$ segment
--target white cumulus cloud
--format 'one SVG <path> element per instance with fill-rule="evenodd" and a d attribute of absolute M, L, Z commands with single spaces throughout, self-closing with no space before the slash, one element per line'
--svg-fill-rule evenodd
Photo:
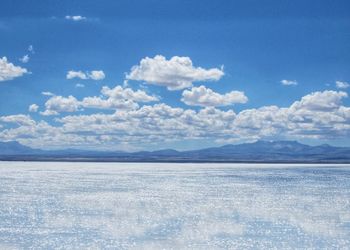
<path fill-rule="evenodd" d="M 80 71 L 75 71 L 71 70 L 70 72 L 69 70 L 66 76 L 67 79 L 70 79 L 79 78 L 84 80 L 89 78 L 88 77 L 84 72 Z"/>
<path fill-rule="evenodd" d="M 37 104 L 31 104 L 28 109 L 29 112 L 37 112 L 39 107 Z"/>
<path fill-rule="evenodd" d="M 96 96 L 92 97 L 85 97 L 82 101 L 81 105 L 86 108 L 106 109 L 136 109 L 140 106 L 137 103 L 131 100 L 127 100 L 109 99 L 111 98 L 105 99 Z"/>
<path fill-rule="evenodd" d="M 88 75 L 90 79 L 95 80 L 103 80 L 105 77 L 105 75 L 103 71 L 101 70 L 95 70 L 91 71 Z"/>
<path fill-rule="evenodd" d="M 116 86 L 115 88 L 111 89 L 105 85 L 101 91 L 102 97 L 85 97 L 82 102 L 82 106 L 88 108 L 111 109 L 134 109 L 138 108 L 138 102 L 146 102 L 159 101 L 158 97 L 149 95 L 144 91 L 140 90 L 134 91 L 130 88 L 124 88 L 120 86 Z"/>
<path fill-rule="evenodd" d="M 45 104 L 46 111 L 40 113 L 43 115 L 56 115 L 60 113 L 61 112 L 74 112 L 79 110 L 79 101 L 74 97 L 70 95 L 69 97 L 55 96 L 51 97 Z"/>
<path fill-rule="evenodd" d="M 168 87 L 169 90 L 177 90 L 191 87 L 193 82 L 204 81 L 218 81 L 224 74 L 223 69 L 216 68 L 206 69 L 199 67 L 194 67 L 190 58 L 188 57 L 183 57 L 175 56 L 167 60 L 163 55 L 158 55 L 153 58 L 146 57 L 141 60 L 139 65 L 132 66 L 130 73 L 126 74 L 126 79 L 128 80 L 145 81 L 146 83 Z"/>
<path fill-rule="evenodd" d="M 156 96 L 148 95 L 145 91 L 139 90 L 135 91 L 130 88 L 124 88 L 120 86 L 116 86 L 115 88 L 111 88 L 104 86 L 101 90 L 101 95 L 99 96 L 86 97 L 79 101 L 75 97 L 71 96 L 67 97 L 53 95 L 51 92 L 42 92 L 49 96 L 52 95 L 52 96 L 45 104 L 46 110 L 40 113 L 43 115 L 49 116 L 50 115 L 57 115 L 62 112 L 74 112 L 78 111 L 82 108 L 110 109 L 125 109 L 127 110 L 136 109 L 139 107 L 138 103 L 143 103 L 157 101 L 160 99 Z"/>
<path fill-rule="evenodd" d="M 62 115 L 53 126 L 42 120 L 35 121 L 27 115 L 20 114 L 0 117 L 0 140 L 18 140 L 28 145 L 40 147 L 107 147 L 126 143 L 132 147 L 146 147 L 152 145 L 165 145 L 162 143 L 192 140 L 212 140 L 222 143 L 248 141 L 263 139 L 323 139 L 329 140 L 341 138 L 350 138 L 350 107 L 346 106 L 341 102 L 348 96 L 346 92 L 329 90 L 314 92 L 304 96 L 287 107 L 269 106 L 263 106 L 259 108 L 245 109 L 237 113 L 233 109 L 221 110 L 212 106 L 202 108 L 198 110 L 187 108 L 172 107 L 164 103 L 158 103 L 151 105 L 141 105 L 142 102 L 149 102 L 160 99 L 141 91 L 117 86 L 115 88 L 103 87 L 99 97 L 87 97 L 80 101 L 73 97 L 52 96 L 45 105 L 46 109 L 42 114 L 47 115 L 59 114 L 61 112 L 74 112 L 85 108 L 116 109 L 110 113 L 95 113 Z"/>
<path fill-rule="evenodd" d="M 125 99 L 132 100 L 138 102 L 146 102 L 157 101 L 160 99 L 157 97 L 148 95 L 145 91 L 141 90 L 139 90 L 135 91 L 130 88 L 124 88 L 120 86 L 116 86 L 116 87 L 112 89 L 108 88 L 110 87 L 104 86 L 101 91 L 102 94 L 110 98 L 119 99 Z"/>
<path fill-rule="evenodd" d="M 247 103 L 248 99 L 243 92 L 239 91 L 232 91 L 228 93 L 224 94 L 219 94 L 208 88 L 202 85 L 198 87 L 194 87 L 190 90 L 183 90 L 182 97 L 181 101 L 188 105 L 196 106 L 209 107 L 224 106 L 231 105 L 237 103 Z"/>
<path fill-rule="evenodd" d="M 336 108 L 340 106 L 342 99 L 348 96 L 346 92 L 341 91 L 337 91 L 328 90 L 321 92 L 314 92 L 305 96 L 299 101 L 294 102 L 291 108 L 295 109 L 299 109 L 316 110 L 314 111 L 321 110 L 331 110 Z"/>
<path fill-rule="evenodd" d="M 26 73 L 28 73 L 27 69 L 23 68 L 19 66 L 16 66 L 12 63 L 8 62 L 7 58 L 6 57 L 2 57 L 1 59 L 0 57 L 0 82 L 2 81 L 6 81 L 11 80 L 15 78 L 19 77 Z"/>
<path fill-rule="evenodd" d="M 34 122 L 29 115 L 19 114 L 15 115 L 4 116 L 0 117 L 0 121 L 8 123 L 15 123 L 21 126 L 31 126 L 35 124 L 35 120 Z"/>
<path fill-rule="evenodd" d="M 103 71 L 101 70 L 94 70 L 90 72 L 76 71 L 75 71 L 72 70 L 67 72 L 66 78 L 69 79 L 79 78 L 83 80 L 91 79 L 94 80 L 103 80 L 105 77 L 105 75 Z"/>
<path fill-rule="evenodd" d="M 342 81 L 336 81 L 336 87 L 340 89 L 345 89 L 350 87 L 350 84 L 348 82 Z"/>

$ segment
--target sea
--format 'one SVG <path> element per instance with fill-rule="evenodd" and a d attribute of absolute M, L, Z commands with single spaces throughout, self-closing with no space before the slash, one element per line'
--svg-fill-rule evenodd
<path fill-rule="evenodd" d="M 13 249 L 350 249 L 350 165 L 332 164 L 231 164 L 153 163 L 101 163 L 59 162 L 0 162 L 0 250 Z"/>

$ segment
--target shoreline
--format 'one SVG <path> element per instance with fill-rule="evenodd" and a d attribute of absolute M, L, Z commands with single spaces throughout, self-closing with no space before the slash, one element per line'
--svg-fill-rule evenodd
<path fill-rule="evenodd" d="M 320 164 L 329 165 L 334 164 L 341 165 L 343 164 L 350 165 L 350 161 L 338 161 L 334 162 L 330 161 L 218 161 L 212 160 L 214 161 L 186 160 L 111 160 L 81 159 L 77 159 L 71 158 L 73 159 L 0 159 L 0 162 L 55 162 L 60 163 L 58 162 L 67 163 L 160 163 L 175 164 L 180 163 L 187 164 L 297 164 L 295 165 L 305 164 L 309 165 L 316 164 Z"/>

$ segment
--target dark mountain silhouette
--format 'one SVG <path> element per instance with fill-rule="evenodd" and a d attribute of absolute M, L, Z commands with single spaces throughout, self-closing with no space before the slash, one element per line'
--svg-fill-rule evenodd
<path fill-rule="evenodd" d="M 230 144 L 219 147 L 206 148 L 198 150 L 182 151 L 177 151 L 172 149 L 168 149 L 153 151 L 128 152 L 118 151 L 93 151 L 73 149 L 57 150 L 45 150 L 33 149 L 13 141 L 11 142 L 0 142 L 0 160 L 30 160 L 47 161 L 51 160 L 56 161 L 121 161 L 130 162 L 134 161 L 147 162 L 297 162 L 306 162 L 311 163 L 315 162 L 346 163 L 350 163 L 350 147 L 336 147 L 325 144 L 317 146 L 313 146 L 302 144 L 296 141 L 260 141 L 235 145 Z"/>

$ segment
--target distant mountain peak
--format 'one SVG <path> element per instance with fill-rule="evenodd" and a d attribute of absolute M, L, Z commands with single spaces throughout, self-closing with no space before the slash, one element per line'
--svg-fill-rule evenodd
<path fill-rule="evenodd" d="M 2 141 L 4 142 L 0 142 L 0 144 L 15 145 L 22 145 L 23 147 L 23 145 L 16 141 Z"/>
<path fill-rule="evenodd" d="M 20 143 L 16 141 L 7 141 L 5 142 L 0 142 L 0 153 L 3 155 L 10 154 L 8 155 L 21 154 L 25 154 L 37 152 L 38 151 L 27 146 L 25 146 Z"/>
<path fill-rule="evenodd" d="M 304 144 L 303 144 L 295 140 L 275 140 L 277 141 L 271 140 L 258 140 L 254 143 L 269 144 L 287 144 L 291 145 L 289 144 L 302 145 L 306 145 Z"/>
<path fill-rule="evenodd" d="M 334 147 L 327 144 L 323 144 L 318 146 L 311 146 L 294 141 L 273 141 L 259 140 L 255 142 L 239 144 L 229 144 L 219 147 L 208 148 L 197 150 L 183 151 L 179 151 L 172 149 L 167 149 L 152 151 L 142 151 L 130 153 L 126 152 L 75 150 L 71 149 L 51 151 L 33 149 L 23 145 L 16 141 L 0 142 L 0 160 L 58 160 L 111 161 L 163 161 L 172 161 L 227 162 L 345 162 L 350 163 L 350 148 L 342 147 Z"/>

